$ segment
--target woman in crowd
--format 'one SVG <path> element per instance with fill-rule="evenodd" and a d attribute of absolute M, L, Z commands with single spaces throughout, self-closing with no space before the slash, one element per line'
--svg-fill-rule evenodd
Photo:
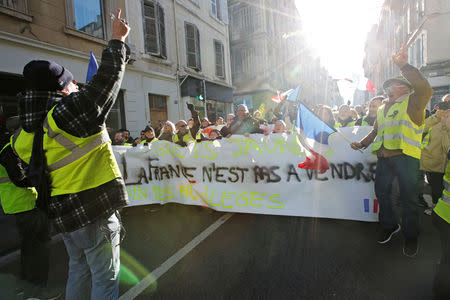
<path fill-rule="evenodd" d="M 339 107 L 338 115 L 335 128 L 355 126 L 354 125 L 354 121 L 351 114 L 352 114 L 349 106 L 344 104 Z"/>
<path fill-rule="evenodd" d="M 211 140 L 221 139 L 222 137 L 219 130 L 215 129 L 214 129 L 209 132 L 209 134 L 208 139 Z"/>
<path fill-rule="evenodd" d="M 170 121 L 166 121 L 159 137 L 158 138 L 159 140 L 163 140 L 167 141 L 172 142 L 172 137 L 175 133 L 175 124 Z"/>
<path fill-rule="evenodd" d="M 326 123 L 331 127 L 335 127 L 335 121 L 332 110 L 329 106 L 324 105 L 317 107 L 316 113 L 319 118 Z"/>
<path fill-rule="evenodd" d="M 146 143 L 150 143 L 159 139 L 155 137 L 155 133 L 153 128 L 149 126 L 146 126 L 144 130 L 143 129 L 144 133 L 145 139 L 142 139 L 141 142 L 142 144 Z"/>

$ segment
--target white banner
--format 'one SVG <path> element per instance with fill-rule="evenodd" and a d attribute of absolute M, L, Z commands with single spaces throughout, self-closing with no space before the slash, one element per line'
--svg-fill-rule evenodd
<path fill-rule="evenodd" d="M 114 152 L 126 183 L 131 206 L 157 203 L 162 204 L 173 202 L 184 204 L 207 206 L 217 211 L 315 217 L 371 221 L 378 221 L 378 203 L 374 194 L 374 184 L 376 157 L 367 149 L 362 153 L 351 149 L 349 143 L 335 133 L 328 138 L 329 145 L 314 145 L 313 149 L 325 156 L 331 168 L 323 174 L 298 168 L 298 164 L 305 161 L 305 150 L 296 134 L 272 134 L 268 136 L 253 134 L 248 137 L 237 135 L 227 139 L 197 143 L 184 147 L 165 141 L 155 141 L 148 146 L 140 145 L 136 147 L 114 146 Z M 371 127 L 352 127 L 338 129 L 352 141 L 358 141 L 370 131 Z"/>

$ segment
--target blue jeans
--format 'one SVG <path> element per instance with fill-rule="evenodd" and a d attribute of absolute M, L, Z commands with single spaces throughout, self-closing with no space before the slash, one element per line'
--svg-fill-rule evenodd
<path fill-rule="evenodd" d="M 383 229 L 391 229 L 398 225 L 396 219 L 392 206 L 391 192 L 392 188 L 392 183 L 395 177 L 397 178 L 399 187 L 400 196 L 400 200 L 402 207 L 402 232 L 406 238 L 417 238 L 419 234 L 418 213 L 418 182 L 419 160 L 404 154 L 386 158 L 378 158 L 376 170 L 375 187 L 375 193 L 378 199 L 380 207 L 379 218 L 379 222 Z"/>
<path fill-rule="evenodd" d="M 70 233 L 63 234 L 63 238 L 69 257 L 69 275 L 66 290 L 66 300 L 95 299 L 117 299 L 119 290 L 118 277 L 120 266 L 120 223 L 116 215 L 114 214 L 107 219 L 102 219 Z"/>

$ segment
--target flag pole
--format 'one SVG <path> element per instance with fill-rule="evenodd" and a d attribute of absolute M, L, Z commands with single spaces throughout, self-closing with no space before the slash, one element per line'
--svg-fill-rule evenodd
<path fill-rule="evenodd" d="M 340 136 L 345 140 L 351 145 L 352 141 L 349 141 L 351 140 L 347 138 L 347 137 L 337 130 L 336 131 L 339 135 Z M 364 152 L 360 149 L 357 150 L 360 151 L 362 153 Z"/>

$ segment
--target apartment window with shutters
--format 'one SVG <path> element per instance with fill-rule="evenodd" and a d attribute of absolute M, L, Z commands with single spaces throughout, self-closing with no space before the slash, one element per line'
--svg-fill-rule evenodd
<path fill-rule="evenodd" d="M 167 58 L 166 40 L 165 33 L 165 24 L 164 20 L 165 16 L 163 7 L 156 1 L 144 0 L 143 3 L 144 34 L 145 51 L 151 55 L 158 56 L 163 58 Z"/>
<path fill-rule="evenodd" d="M 105 31 L 104 8 L 104 4 L 102 0 L 92 0 L 88 1 L 82 0 L 66 0 L 67 18 L 69 26 L 75 29 L 86 33 L 101 39 L 105 39 Z"/>
<path fill-rule="evenodd" d="M 25 13 L 27 12 L 27 1 L 25 0 L 0 0 L 0 6 L 2 6 L 18 11 Z"/>
<path fill-rule="evenodd" d="M 219 41 L 214 39 L 215 62 L 215 72 L 216 76 L 221 78 L 225 78 L 225 72 L 224 53 L 224 48 L 223 44 Z"/>
<path fill-rule="evenodd" d="M 221 12 L 221 8 L 220 3 L 221 0 L 210 0 L 211 4 L 211 14 L 215 17 L 220 20 L 222 20 Z"/>
<path fill-rule="evenodd" d="M 111 132 L 114 132 L 122 128 L 126 128 L 125 112 L 124 99 L 124 94 L 123 90 L 120 90 L 117 97 L 115 102 L 111 109 L 106 121 L 106 126 L 111 129 Z"/>
<path fill-rule="evenodd" d="M 199 31 L 197 27 L 193 24 L 185 23 L 185 32 L 186 46 L 187 66 L 196 70 L 199 71 L 201 70 L 200 44 Z"/>

